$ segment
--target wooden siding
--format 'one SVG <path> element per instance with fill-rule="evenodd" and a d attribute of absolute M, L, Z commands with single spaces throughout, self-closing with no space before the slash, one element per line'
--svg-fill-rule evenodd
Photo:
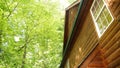
<path fill-rule="evenodd" d="M 101 51 L 103 56 L 105 60 L 105 62 L 108 68 L 115 68 L 119 67 L 120 63 L 120 0 L 110 0 L 108 4 L 109 6 L 107 7 L 109 7 L 111 12 L 114 17 L 115 20 L 113 22 L 106 31 L 101 38 L 99 43 L 101 44 L 99 46 L 101 47 Z"/>
<path fill-rule="evenodd" d="M 75 2 L 75 4 L 72 4 L 72 7 L 68 7 L 66 10 L 65 23 L 64 31 L 65 29 L 64 34 L 64 45 L 63 50 L 66 50 L 65 49 L 66 46 L 65 46 L 68 40 L 68 38 L 70 35 L 73 24 L 78 10 L 78 6 L 79 2 L 77 2 L 79 1 Z M 68 10 L 68 8 L 69 8 L 69 9 Z M 63 51 L 63 52 L 64 52 L 65 51 Z"/>
<path fill-rule="evenodd" d="M 120 0 L 108 0 L 110 1 L 107 0 L 107 3 L 110 10 L 115 19 L 119 19 L 120 21 Z"/>
<path fill-rule="evenodd" d="M 94 68 L 92 67 L 99 68 L 119 68 L 120 66 L 120 22 L 114 21 L 113 22 L 106 31 L 101 38 L 100 37 L 99 43 L 97 47 L 95 49 L 89 56 L 86 60 L 80 67 L 81 68 Z"/>
<path fill-rule="evenodd" d="M 61 63 L 60 68 L 64 68 L 65 65 L 68 57 L 68 58 L 71 52 L 76 40 L 77 40 L 78 36 L 81 31 L 82 26 L 86 18 L 89 11 L 90 7 L 93 1 L 93 0 L 85 0 L 85 1 L 81 1 L 81 3 L 80 6 L 83 6 L 80 8 L 80 10 L 79 10 L 79 14 L 77 15 L 77 19 L 75 20 L 75 25 L 73 29 L 72 34 L 70 36 L 69 40 L 66 41 L 68 42 L 67 46 L 64 52 L 63 52 L 63 58 Z M 66 31 L 65 31 L 64 39 L 65 39 Z M 67 25 L 64 25 L 67 26 Z M 78 29 L 80 29 L 78 30 Z M 67 19 L 66 19 L 67 20 Z M 65 23 L 66 24 L 66 23 Z M 66 27 L 65 27 L 66 28 Z M 66 30 L 66 29 L 65 29 Z M 64 42 L 65 42 L 65 41 Z"/>
<path fill-rule="evenodd" d="M 90 55 L 86 60 L 81 66 L 80 68 L 94 68 L 92 67 L 99 68 L 120 68 L 120 16 L 119 18 L 120 14 L 120 9 L 118 9 L 120 6 L 120 0 L 119 1 L 117 0 L 110 0 L 109 6 L 107 7 L 109 7 L 112 14 L 114 18 L 114 21 L 110 25 L 105 32 L 101 37 L 99 41 L 99 45 L 97 47 Z M 97 62 L 96 61 L 96 56 L 100 57 L 101 57 L 101 60 L 99 57 L 99 60 L 97 60 Z M 100 63 L 98 64 L 96 65 L 96 63 L 97 63 Z M 98 55 L 99 52 L 99 56 Z"/>
<path fill-rule="evenodd" d="M 97 45 L 98 40 L 98 36 L 96 30 L 95 29 L 95 25 L 94 24 L 91 16 L 89 12 L 87 16 L 87 17 L 82 27 L 81 26 L 81 31 L 77 39 L 71 52 L 69 58 L 70 64 L 70 68 L 77 68 L 80 62 L 82 62 L 92 49 L 93 48 Z"/>
<path fill-rule="evenodd" d="M 78 5 L 76 5 L 68 11 L 69 15 L 68 13 L 68 35 L 69 37 L 73 24 L 74 26 L 74 22 L 78 9 Z"/>
<path fill-rule="evenodd" d="M 118 66 L 119 64 L 120 66 L 120 22 L 114 21 L 109 28 L 104 34 L 101 38 L 100 41 L 100 45 L 99 46 L 101 47 L 101 51 L 104 58 L 107 66 L 109 67 L 107 68 L 113 68 Z"/>
<path fill-rule="evenodd" d="M 80 68 L 120 68 L 120 0 L 105 0 L 111 13 L 112 13 L 114 20 L 107 29 L 104 33 L 99 39 L 97 33 L 98 32 L 96 32 L 94 23 L 91 16 L 90 11 L 87 15 L 86 13 L 87 17 L 83 17 L 85 18 L 85 21 L 82 21 L 82 25 L 80 29 L 76 29 L 79 30 L 80 30 L 80 32 L 76 38 L 78 39 L 73 39 L 72 41 L 76 40 L 75 41 L 75 43 L 70 45 L 73 45 L 72 49 L 70 53 L 70 54 L 67 59 L 69 58 L 70 68 L 78 68 L 78 65 L 79 67 Z M 69 15 L 70 13 L 72 11 L 77 12 L 78 11 L 74 11 L 75 9 L 68 8 L 71 10 L 70 12 L 66 11 L 69 13 L 67 13 L 67 17 L 71 19 L 70 20 L 68 19 L 67 27 L 68 29 L 68 34 L 66 35 L 69 35 L 69 33 L 72 27 L 73 23 L 70 21 L 74 21 L 74 20 L 71 16 L 73 15 Z M 91 52 L 91 53 L 90 52 L 96 45 L 98 46 Z M 86 56 L 90 53 L 91 54 L 88 57 Z M 84 63 L 81 63 L 82 62 Z M 80 64 L 80 67 L 79 65 Z"/>
<path fill-rule="evenodd" d="M 103 57 L 101 56 L 100 47 L 98 45 L 89 56 L 87 58 L 79 67 L 79 68 L 106 68 L 103 62 L 104 60 Z M 99 45 L 99 44 L 98 44 Z"/>

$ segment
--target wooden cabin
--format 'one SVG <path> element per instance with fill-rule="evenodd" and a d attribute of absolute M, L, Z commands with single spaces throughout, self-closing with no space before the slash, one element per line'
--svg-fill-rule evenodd
<path fill-rule="evenodd" d="M 65 21 L 64 36 L 63 57 L 63 58 L 61 62 L 60 68 L 120 68 L 120 0 L 78 0 L 72 4 L 67 8 L 66 9 Z"/>

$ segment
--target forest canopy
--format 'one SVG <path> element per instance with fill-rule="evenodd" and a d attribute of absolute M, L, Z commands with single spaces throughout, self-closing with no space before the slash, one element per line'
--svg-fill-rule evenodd
<path fill-rule="evenodd" d="M 62 57 L 63 35 L 64 21 L 64 11 L 62 6 L 60 6 L 59 0 L 0 0 L 0 68 L 58 68 L 60 64 Z"/>

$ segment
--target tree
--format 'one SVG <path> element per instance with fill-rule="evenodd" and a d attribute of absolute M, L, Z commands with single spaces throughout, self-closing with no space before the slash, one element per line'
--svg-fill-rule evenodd
<path fill-rule="evenodd" d="M 0 67 L 5 68 L 55 68 L 59 66 L 61 58 L 62 49 L 63 27 L 63 23 L 60 21 L 64 18 L 59 10 L 55 8 L 59 8 L 58 4 L 60 4 L 57 2 L 41 0 L 15 0 L 17 1 L 11 0 L 2 0 L 0 3 L 0 12 L 2 12 L 1 15 L 0 20 L 1 18 L 1 22 L 2 28 L 1 26 L 2 32 L 2 36 L 1 34 L 2 40 L 1 51 L 2 51 L 0 55 Z"/>
<path fill-rule="evenodd" d="M 72 3 L 77 0 L 68 0 L 69 3 Z"/>

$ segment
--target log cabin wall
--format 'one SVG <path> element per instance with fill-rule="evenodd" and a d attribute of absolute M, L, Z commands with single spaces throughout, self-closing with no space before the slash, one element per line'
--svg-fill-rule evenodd
<path fill-rule="evenodd" d="M 79 5 L 77 1 L 77 5 L 75 1 L 75 4 L 70 5 L 70 7 L 69 7 L 66 9 L 66 16 L 65 16 L 65 27 L 64 27 L 65 29 L 64 29 L 65 31 L 64 31 L 64 49 L 63 50 L 65 50 L 66 45 L 65 47 L 66 43 L 67 43 L 68 38 L 70 36 L 71 30 L 73 25 L 75 24 L 73 23 L 75 19 L 78 10 L 78 6 Z M 71 6 L 73 6 L 71 7 Z M 68 9 L 69 8 L 69 9 Z M 64 51 L 63 52 L 64 52 Z"/>
<path fill-rule="evenodd" d="M 120 21 L 120 0 L 105 0 L 112 14 L 115 19 L 119 19 Z"/>
<path fill-rule="evenodd" d="M 69 59 L 70 68 L 77 68 L 79 64 L 80 63 L 81 63 L 93 48 L 97 45 L 98 41 L 98 37 L 97 33 L 95 29 L 95 26 L 93 22 L 92 17 L 90 13 L 91 12 L 89 12 L 86 19 L 85 18 L 85 22 L 83 22 L 83 27 L 82 25 L 81 31 L 78 37 L 76 42 L 75 43 L 73 48 L 70 54 Z"/>
<path fill-rule="evenodd" d="M 109 2 L 106 0 L 106 2 L 110 11 L 111 12 L 113 17 L 114 17 L 114 21 L 110 25 L 102 36 L 100 37 L 98 46 L 96 48 L 89 56 L 80 67 L 81 68 L 93 68 L 91 67 L 100 68 L 120 68 L 120 1 L 118 0 L 109 0 Z"/>
<path fill-rule="evenodd" d="M 95 26 L 90 12 L 88 14 L 81 28 L 80 33 L 74 45 L 74 47 L 73 47 L 69 57 L 66 59 L 69 59 L 70 68 L 78 68 L 78 66 L 85 58 L 94 47 L 94 46 L 98 45 L 97 46 L 93 51 L 80 66 L 79 68 L 92 68 L 90 67 L 95 68 L 120 68 L 120 1 L 118 0 L 105 0 L 108 6 L 108 7 L 114 18 L 114 20 L 109 26 L 102 36 L 99 38 L 98 39 L 98 34 L 97 34 Z M 68 27 L 69 25 L 68 29 L 70 29 L 71 28 L 69 24 Z M 66 65 L 67 67 L 67 62 Z M 72 23 L 71 25 L 73 25 Z"/>
<path fill-rule="evenodd" d="M 93 51 L 88 57 L 82 64 L 79 68 L 120 68 L 120 22 L 116 21 L 113 21 L 113 22 L 102 36 L 99 40 L 99 44 L 97 46 Z"/>
<path fill-rule="evenodd" d="M 75 2 L 66 9 L 65 23 L 65 25 L 64 29 L 65 27 L 64 31 L 65 29 L 64 34 L 64 44 L 63 53 L 64 51 L 66 47 L 67 46 L 65 46 L 68 40 L 68 36 L 69 37 L 73 27 L 75 18 L 77 14 L 79 3 L 81 1 L 77 1 Z M 66 68 L 67 68 L 68 64 L 68 62 L 66 62 L 65 67 Z M 67 59 L 67 61 L 68 61 L 68 60 Z"/>
<path fill-rule="evenodd" d="M 78 9 L 78 5 L 75 5 L 74 7 L 70 9 L 68 13 L 69 13 L 68 16 L 69 17 L 68 22 L 68 36 L 69 36 L 73 25 L 75 24 L 73 23 L 75 19 Z"/>
<path fill-rule="evenodd" d="M 108 6 L 114 18 L 114 21 L 112 23 L 100 39 L 99 45 L 101 48 L 101 53 L 104 58 L 104 62 L 107 68 L 119 68 L 120 66 L 120 0 L 109 0 L 108 2 L 107 0 Z"/>
<path fill-rule="evenodd" d="M 105 61 L 104 62 L 108 68 L 114 68 L 115 67 L 116 68 L 116 66 L 120 65 L 120 22 L 114 21 L 109 28 L 104 34 L 101 38 L 99 44 L 99 45 L 101 48 L 101 53 L 104 58 Z"/>

